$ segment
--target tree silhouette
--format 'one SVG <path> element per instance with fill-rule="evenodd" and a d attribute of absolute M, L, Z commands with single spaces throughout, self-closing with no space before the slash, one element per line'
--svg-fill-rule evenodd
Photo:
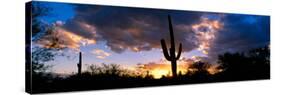
<path fill-rule="evenodd" d="M 42 48 L 38 47 L 34 47 L 32 50 L 31 63 L 32 61 L 32 73 L 44 73 L 47 69 L 51 67 L 51 66 L 43 64 L 46 62 L 54 60 L 54 55 L 55 57 L 54 51 L 53 53 L 52 49 Z"/>
<path fill-rule="evenodd" d="M 206 80 L 208 78 L 209 72 L 207 70 L 210 66 L 210 64 L 202 61 L 197 61 L 199 62 L 195 62 L 188 68 L 196 71 L 192 72 L 190 76 L 188 76 L 194 80 Z"/>
<path fill-rule="evenodd" d="M 31 6 L 31 10 L 32 14 L 31 12 L 32 22 L 32 37 L 38 34 L 39 32 L 44 31 L 45 25 L 40 19 L 40 17 L 47 16 L 50 14 L 48 13 L 52 10 L 49 7 L 45 6 L 38 2 L 32 2 Z"/>
<path fill-rule="evenodd" d="M 270 76 L 270 48 L 267 46 L 264 47 L 251 50 L 248 53 L 249 57 L 249 61 L 250 59 L 252 66 L 251 64 L 252 68 L 251 71 L 255 77 L 256 78 L 269 78 Z"/>
<path fill-rule="evenodd" d="M 121 65 L 115 64 L 106 64 L 104 63 L 100 66 L 98 66 L 93 64 L 89 66 L 88 67 L 88 71 L 93 75 L 99 75 L 114 76 L 120 76 L 124 73 L 126 72 L 119 66 Z"/>
<path fill-rule="evenodd" d="M 220 63 L 224 69 L 223 75 L 226 80 L 232 80 L 251 79 L 265 79 L 269 78 L 270 73 L 269 54 L 269 49 L 267 46 L 262 48 L 253 49 L 248 52 L 244 53 L 226 53 L 222 55 L 219 55 L 218 60 L 219 60 L 218 63 Z"/>
<path fill-rule="evenodd" d="M 25 28 L 26 34 L 25 40 L 26 46 L 25 45 L 26 59 L 26 72 L 25 70 L 26 76 L 26 90 L 27 92 L 31 92 L 32 86 L 31 82 L 32 78 L 34 80 L 37 76 L 41 76 L 44 74 L 41 72 L 45 72 L 49 67 L 50 66 L 46 66 L 39 61 L 44 61 L 49 59 L 47 58 L 40 59 L 42 58 L 37 57 L 37 59 L 32 59 L 36 56 L 32 56 L 33 51 L 30 50 L 33 50 L 31 44 L 33 39 L 31 38 L 33 37 L 39 33 L 40 31 L 44 30 L 42 26 L 43 25 L 41 21 L 38 19 L 41 17 L 47 15 L 49 9 L 45 7 L 41 6 L 38 6 L 39 3 L 28 2 L 30 3 L 26 3 L 26 5 L 25 9 L 26 13 L 25 16 L 26 20 L 25 25 L 26 23 L 26 30 Z M 42 50 L 38 50 L 40 51 L 35 51 L 38 53 L 42 52 Z M 33 77 L 34 75 L 34 79 Z"/>

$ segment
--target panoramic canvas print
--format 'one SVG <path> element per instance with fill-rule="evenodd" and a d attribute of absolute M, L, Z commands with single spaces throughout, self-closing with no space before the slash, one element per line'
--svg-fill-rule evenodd
<path fill-rule="evenodd" d="M 26 3 L 26 91 L 29 93 L 46 93 L 71 91 L 94 90 L 156 86 L 221 82 L 232 81 L 270 79 L 270 16 L 245 14 L 223 13 L 180 10 L 156 9 L 98 5 L 34 1 Z"/>

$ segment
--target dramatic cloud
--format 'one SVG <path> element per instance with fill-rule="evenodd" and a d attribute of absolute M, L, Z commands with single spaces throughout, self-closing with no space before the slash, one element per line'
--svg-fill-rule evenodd
<path fill-rule="evenodd" d="M 172 23 L 173 25 L 176 44 L 182 43 L 184 52 L 196 49 L 200 51 L 211 58 L 216 59 L 217 55 L 228 51 L 230 52 L 245 51 L 249 49 L 267 45 L 269 44 L 269 16 L 246 15 L 236 14 L 212 13 L 203 12 L 181 11 L 150 9 L 138 8 L 117 7 L 107 6 L 98 6 L 80 5 L 75 7 L 75 16 L 64 23 L 60 22 L 57 23 L 59 27 L 55 30 L 60 32 L 55 33 L 62 41 L 57 47 L 79 48 L 83 44 L 93 44 L 97 41 L 104 41 L 111 50 L 117 53 L 121 53 L 126 50 L 129 50 L 135 52 L 144 51 L 148 51 L 154 48 L 160 49 L 160 39 L 164 38 L 170 47 L 170 42 L 168 22 L 167 15 L 170 14 L 172 18 Z M 47 47 L 51 47 L 54 45 L 49 41 L 50 37 L 46 37 L 39 43 L 43 43 Z"/>
<path fill-rule="evenodd" d="M 91 52 L 95 55 L 96 55 L 96 58 L 103 59 L 104 59 L 112 54 L 109 53 L 104 51 L 104 50 L 99 49 L 95 49 Z"/>
<path fill-rule="evenodd" d="M 201 16 L 203 17 L 201 18 L 199 23 L 197 24 L 192 25 L 192 30 L 194 31 L 195 35 L 193 35 L 197 38 L 198 44 L 198 48 L 197 48 L 198 50 L 203 52 L 204 54 L 208 54 L 209 51 L 213 42 L 216 38 L 217 32 L 223 28 L 223 24 L 224 23 L 220 22 L 220 19 L 212 20 L 206 17 Z"/>
<path fill-rule="evenodd" d="M 167 14 L 172 14 L 172 21 L 174 28 L 176 41 L 177 45 L 179 42 L 183 43 L 183 47 L 184 51 L 189 51 L 195 48 L 196 46 L 192 31 L 190 25 L 196 22 L 201 17 L 200 13 L 189 12 L 177 11 L 173 11 L 149 9 L 134 8 L 116 7 L 89 6 L 77 6 L 76 11 L 76 15 L 73 19 L 69 21 L 64 25 L 64 29 L 71 31 L 76 34 L 77 34 L 86 38 L 91 38 L 96 39 L 100 41 L 106 41 L 106 45 L 108 45 L 111 50 L 120 53 L 126 50 L 130 50 L 136 52 L 146 50 L 150 50 L 153 48 L 160 48 L 160 39 L 165 38 L 169 43 L 169 34 Z M 91 32 L 83 26 L 93 27 Z M 88 34 L 94 32 L 95 35 Z M 81 26 L 81 23 L 86 24 Z"/>
<path fill-rule="evenodd" d="M 96 40 L 95 39 L 85 38 L 82 36 L 75 34 L 72 32 L 68 31 L 60 27 L 64 24 L 62 23 L 64 22 L 58 21 L 53 25 L 52 29 L 48 30 L 46 34 L 47 35 L 45 35 L 37 41 L 35 42 L 38 44 L 46 48 L 55 48 L 57 49 L 68 48 L 76 50 L 81 50 L 79 49 L 81 45 L 95 44 L 96 42 Z"/>

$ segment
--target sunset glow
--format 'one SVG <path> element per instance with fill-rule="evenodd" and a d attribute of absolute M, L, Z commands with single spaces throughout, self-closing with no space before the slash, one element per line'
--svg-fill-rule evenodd
<path fill-rule="evenodd" d="M 159 79 L 163 76 L 167 76 L 168 74 L 170 76 L 169 72 L 170 74 L 170 70 L 164 69 L 156 69 L 152 71 L 152 74 L 155 79 Z"/>

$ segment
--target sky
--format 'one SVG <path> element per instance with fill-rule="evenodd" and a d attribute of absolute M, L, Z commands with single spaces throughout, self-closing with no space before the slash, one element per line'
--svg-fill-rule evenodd
<path fill-rule="evenodd" d="M 53 72 L 62 73 L 72 73 L 77 71 L 76 65 L 78 61 L 78 52 L 83 52 L 83 61 L 84 67 L 91 64 L 99 64 L 103 63 L 108 64 L 119 64 L 125 67 L 134 67 L 138 64 L 142 64 L 153 67 L 154 65 L 159 67 L 159 64 L 170 64 L 165 59 L 163 55 L 160 43 L 160 39 L 164 39 L 170 48 L 170 42 L 168 22 L 168 14 L 171 15 L 177 51 L 179 47 L 179 43 L 182 43 L 183 47 L 183 53 L 178 63 L 183 64 L 191 60 L 204 60 L 210 63 L 216 63 L 217 55 L 227 52 L 242 52 L 254 48 L 262 47 L 268 45 L 270 41 L 270 16 L 254 15 L 219 13 L 189 11 L 167 10 L 156 9 L 135 8 L 108 6 L 88 5 L 61 3 L 41 2 L 42 5 L 51 9 L 47 16 L 39 17 L 40 20 L 53 26 L 54 28 L 54 33 L 61 41 L 57 47 L 62 48 L 67 48 L 62 51 L 69 57 L 61 56 L 57 56 L 54 61 L 47 62 L 46 64 L 54 65 L 52 69 Z M 46 37 L 41 37 L 39 42 L 32 42 L 35 44 L 41 45 L 46 48 L 50 48 L 50 36 Z"/>

